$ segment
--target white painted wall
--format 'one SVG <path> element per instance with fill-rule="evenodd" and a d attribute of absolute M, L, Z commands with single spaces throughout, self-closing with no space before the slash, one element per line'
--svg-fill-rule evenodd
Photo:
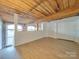
<path fill-rule="evenodd" d="M 46 37 L 45 32 L 37 31 L 39 32 L 30 32 L 25 31 L 21 32 L 17 32 L 16 35 L 16 42 L 15 40 L 16 46 L 19 45 L 30 42 L 31 41 L 33 41 L 40 38 L 45 37 Z"/>
<path fill-rule="evenodd" d="M 64 18 L 66 19 L 55 21 L 49 22 L 45 22 L 44 25 L 44 30 L 42 33 L 41 31 L 35 32 L 29 32 L 25 31 L 21 32 L 16 32 L 16 37 L 15 38 L 16 42 L 15 40 L 16 45 L 18 45 L 30 42 L 31 41 L 44 37 L 50 37 L 59 38 L 71 40 L 78 42 L 79 42 L 79 16 L 73 16 L 75 17 Z"/>
<path fill-rule="evenodd" d="M 73 16 L 75 17 L 71 17 L 60 20 L 51 22 L 48 23 L 48 29 L 49 27 L 48 31 L 50 37 L 51 36 L 54 34 L 56 38 L 60 38 L 67 39 L 79 42 L 79 16 Z M 49 30 L 52 29 L 51 31 Z"/>

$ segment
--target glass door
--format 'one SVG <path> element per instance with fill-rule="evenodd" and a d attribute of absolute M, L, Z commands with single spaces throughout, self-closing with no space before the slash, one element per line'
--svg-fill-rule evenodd
<path fill-rule="evenodd" d="M 14 34 L 15 28 L 13 23 L 6 23 L 6 44 L 7 48 L 9 46 L 14 46 L 15 44 L 14 38 Z M 17 26 L 17 31 L 22 31 L 23 30 L 23 26 L 19 24 Z"/>
<path fill-rule="evenodd" d="M 6 24 L 6 46 L 14 46 L 14 24 Z"/>
<path fill-rule="evenodd" d="M 0 18 L 0 49 L 2 49 L 2 22 Z"/>

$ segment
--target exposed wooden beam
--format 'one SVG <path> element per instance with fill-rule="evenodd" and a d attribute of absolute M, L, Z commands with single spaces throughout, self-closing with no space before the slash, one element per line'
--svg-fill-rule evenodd
<path fill-rule="evenodd" d="M 0 8 L 3 7 L 14 10 L 14 12 L 18 13 L 22 13 L 26 14 L 26 12 L 20 9 L 17 9 L 13 6 L 11 6 L 7 4 L 0 1 L 0 5 L 1 7 Z"/>
<path fill-rule="evenodd" d="M 12 4 L 16 7 L 20 7 L 18 8 L 22 9 L 27 11 L 31 8 L 19 0 L 13 0 L 15 1 L 9 0 L 7 0 L 8 4 L 10 4 L 10 2 L 12 7 Z"/>
<path fill-rule="evenodd" d="M 41 17 L 46 17 L 44 15 L 39 12 L 35 10 L 34 10 L 30 12 L 32 13 L 32 14 L 38 18 Z M 34 13 L 35 13 L 35 14 L 34 15 Z"/>
<path fill-rule="evenodd" d="M 63 18 L 69 16 L 73 16 L 71 15 L 75 14 L 76 11 L 72 11 L 74 10 L 78 10 L 79 6 L 79 0 L 13 0 L 15 1 L 9 0 L 0 0 L 0 11 L 4 11 L 9 13 L 13 13 L 11 14 L 16 13 L 18 14 L 26 17 L 29 18 L 34 19 L 32 18 L 37 19 L 36 21 L 40 19 L 47 19 L 48 21 L 52 19 L 56 19 Z M 77 8 L 75 7 L 74 7 L 74 4 L 75 6 L 76 4 Z M 71 8 L 72 6 L 73 6 L 73 8 Z"/>
<path fill-rule="evenodd" d="M 13 11 L 10 11 L 14 13 L 21 14 L 23 15 L 24 14 L 24 16 L 26 15 L 26 17 L 33 16 L 33 17 L 37 18 L 37 17 L 27 12 L 27 9 L 28 9 L 27 7 L 25 9 L 20 7 L 20 5 L 17 5 L 17 4 L 13 4 L 13 2 L 11 2 L 10 0 L 6 2 L 5 0 L 2 1 L 2 0 L 0 1 L 0 6 L 2 6 L 0 7 L 1 8 L 1 7 L 4 7 L 8 9 L 12 9 Z M 17 3 L 17 2 L 16 3 Z M 27 5 L 26 5 L 27 6 Z M 9 12 L 9 11 L 8 11 Z"/>
<path fill-rule="evenodd" d="M 76 4 L 76 0 L 69 0 L 69 6 L 71 7 L 75 5 Z"/>
<path fill-rule="evenodd" d="M 30 10 L 27 8 L 26 10 L 23 8 L 22 8 L 19 6 L 15 4 L 12 3 L 14 2 L 10 2 L 5 0 L 0 0 L 0 5 L 4 5 L 9 7 L 15 9 L 23 11 L 27 12 L 26 11 Z M 27 9 L 28 9 L 29 10 L 27 10 Z"/>
<path fill-rule="evenodd" d="M 34 0 L 37 4 L 40 4 L 35 7 L 36 10 L 38 8 L 39 5 L 41 8 L 39 8 L 39 11 L 41 11 L 46 17 L 49 13 L 49 11 L 45 8 L 46 6 L 44 6 L 42 4 L 44 4 L 44 3 L 46 0 L 39 0 L 39 1 L 38 0 Z M 44 12 L 44 9 L 46 12 Z M 48 12 L 48 14 L 47 13 Z M 41 8 L 42 8 L 42 9 Z M 42 11 L 41 10 L 42 10 Z"/>
<path fill-rule="evenodd" d="M 50 2 L 49 1 L 45 1 L 44 3 L 46 7 L 50 10 L 50 14 L 56 13 L 56 12 L 51 6 Z"/>
<path fill-rule="evenodd" d="M 45 2 L 43 2 L 40 6 L 49 13 L 47 14 L 50 15 L 52 13 L 50 11 L 45 4 Z"/>
<path fill-rule="evenodd" d="M 42 19 L 43 21 L 53 21 L 53 20 L 58 20 L 62 18 L 69 17 L 69 16 L 73 16 L 73 15 L 79 14 L 79 7 L 74 6 L 74 7 L 65 10 L 52 15 L 53 15 L 49 16 Z M 40 21 L 41 19 L 39 21 Z M 44 19 L 44 20 L 43 19 Z"/>
<path fill-rule="evenodd" d="M 47 1 L 53 13 L 56 13 L 57 9 L 56 11 L 56 8 L 58 8 L 56 2 L 54 0 L 53 2 L 50 0 Z M 52 3 L 51 4 L 51 2 L 52 2 Z M 54 7 L 55 5 L 55 8 Z"/>
<path fill-rule="evenodd" d="M 63 7 L 63 2 L 62 1 L 64 0 L 56 0 L 58 6 L 60 10 L 61 10 L 65 9 Z"/>
<path fill-rule="evenodd" d="M 31 11 L 37 7 L 46 0 L 40 0 L 38 3 L 37 0 L 34 0 L 34 2 L 38 5 L 36 5 L 33 7 L 32 8 L 30 11 Z M 32 3 L 31 2 L 31 4 L 32 4 Z"/>
<path fill-rule="evenodd" d="M 76 0 L 76 6 L 78 6 L 79 8 L 79 0 Z"/>
<path fill-rule="evenodd" d="M 63 8 L 65 9 L 69 7 L 69 0 L 65 0 L 61 1 L 63 2 Z"/>
<path fill-rule="evenodd" d="M 44 17 L 45 16 L 47 15 L 38 9 L 36 9 L 37 6 L 41 4 L 41 2 L 44 2 L 42 1 L 38 4 L 33 7 L 32 5 L 34 5 L 34 4 L 28 1 L 30 3 L 28 3 L 23 0 L 21 1 L 27 5 L 28 6 L 32 8 L 28 11 L 31 12 L 33 13 L 31 14 L 35 14 L 37 13 L 31 11 L 34 10 L 41 13 Z"/>
<path fill-rule="evenodd" d="M 37 6 L 33 9 L 37 9 L 38 7 L 39 11 L 40 11 L 45 14 L 45 16 L 48 16 L 50 13 L 48 9 L 49 8 L 45 8 L 48 7 L 43 3 L 48 0 L 34 0 L 37 4 Z M 40 7 L 40 8 L 39 9 L 39 7 Z M 41 11 L 41 10 L 42 10 L 43 11 Z"/>
<path fill-rule="evenodd" d="M 37 8 L 41 10 L 39 11 L 41 11 L 46 14 L 46 16 L 50 13 L 46 11 L 48 10 L 43 9 L 43 6 L 42 8 L 40 4 Z"/>

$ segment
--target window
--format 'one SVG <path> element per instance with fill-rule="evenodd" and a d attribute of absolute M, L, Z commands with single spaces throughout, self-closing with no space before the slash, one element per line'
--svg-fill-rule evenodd
<path fill-rule="evenodd" d="M 34 26 L 27 26 L 27 31 L 36 31 L 38 29 Z"/>
<path fill-rule="evenodd" d="M 33 24 L 27 25 L 27 31 L 43 31 L 43 23 L 39 23 L 41 24 Z"/>
<path fill-rule="evenodd" d="M 18 25 L 17 28 L 18 31 L 23 31 L 23 26 L 22 25 Z"/>
<path fill-rule="evenodd" d="M 22 31 L 23 30 L 23 26 L 18 24 L 17 29 L 17 31 Z M 8 27 L 8 29 L 15 29 L 14 24 L 9 24 Z"/>
<path fill-rule="evenodd" d="M 14 24 L 9 23 L 7 24 L 6 25 L 6 46 L 13 45 L 14 45 L 14 34 L 15 28 Z M 17 26 L 17 31 L 23 31 L 23 25 L 19 24 Z"/>
<path fill-rule="evenodd" d="M 39 31 L 43 31 L 43 23 L 42 23 L 40 24 L 39 25 Z"/>

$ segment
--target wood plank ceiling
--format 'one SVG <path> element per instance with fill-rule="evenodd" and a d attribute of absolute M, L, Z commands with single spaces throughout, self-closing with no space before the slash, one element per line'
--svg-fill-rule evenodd
<path fill-rule="evenodd" d="M 9 14 L 18 13 L 20 15 L 22 15 L 26 17 L 30 18 L 34 17 L 36 21 L 45 20 L 46 21 L 55 20 L 61 18 L 67 17 L 77 14 L 79 14 L 79 0 L 0 0 L 0 12 L 4 12 Z"/>

